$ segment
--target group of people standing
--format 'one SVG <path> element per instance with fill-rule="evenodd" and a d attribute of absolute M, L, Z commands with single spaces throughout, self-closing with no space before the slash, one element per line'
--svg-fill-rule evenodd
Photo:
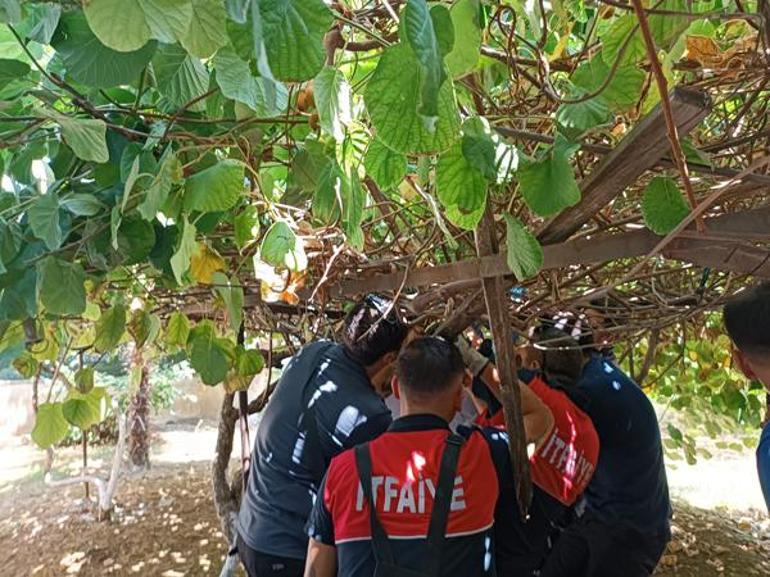
<path fill-rule="evenodd" d="M 415 335 L 387 300 L 372 294 L 355 305 L 346 318 L 340 344 L 323 340 L 303 347 L 287 364 L 259 425 L 237 525 L 237 550 L 250 577 L 304 577 L 533 576 L 550 577 L 651 576 L 669 541 L 671 511 L 659 427 L 654 409 L 644 392 L 614 364 L 611 352 L 594 343 L 591 330 L 575 316 L 541 324 L 517 350 L 524 431 L 529 447 L 533 497 L 523 518 L 517 500 L 493 351 L 461 335 L 455 341 Z M 726 321 L 744 370 L 759 379 L 770 377 L 769 342 L 742 345 L 741 321 Z M 391 411 L 384 399 L 390 396 L 399 402 Z M 767 446 L 767 481 L 770 486 L 770 450 Z"/>

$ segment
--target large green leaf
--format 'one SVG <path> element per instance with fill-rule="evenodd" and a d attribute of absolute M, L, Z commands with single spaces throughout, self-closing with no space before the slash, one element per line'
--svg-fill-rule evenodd
<path fill-rule="evenodd" d="M 174 184 L 184 182 L 183 169 L 181 163 L 173 152 L 169 150 L 162 159 L 158 172 L 146 190 L 144 200 L 138 205 L 138 211 L 145 220 L 152 221 L 161 210 L 166 202 Z"/>
<path fill-rule="evenodd" d="M 31 434 L 32 439 L 40 448 L 47 448 L 57 444 L 64 439 L 69 429 L 69 425 L 63 414 L 62 407 L 62 403 L 43 403 L 38 408 L 36 416 L 35 425 Z"/>
<path fill-rule="evenodd" d="M 636 63 L 646 58 L 646 48 L 638 24 L 637 17 L 633 14 L 626 14 L 615 20 L 602 38 L 602 53 L 605 63 L 610 67 L 616 59 L 621 58 L 621 65 L 629 63 Z M 619 51 L 625 46 L 621 57 Z"/>
<path fill-rule="evenodd" d="M 0 23 L 5 23 L 14 25 L 19 23 L 22 18 L 22 12 L 19 0 L 0 0 Z"/>
<path fill-rule="evenodd" d="M 144 13 L 144 17 L 152 37 L 162 42 L 173 43 L 185 36 L 192 22 L 193 13 L 192 0 L 138 0 Z"/>
<path fill-rule="evenodd" d="M 315 104 L 318 112 L 320 125 L 323 130 L 332 136 L 338 141 L 342 141 L 345 135 L 344 128 L 352 121 L 352 103 L 351 90 L 343 72 L 336 68 L 327 66 L 317 75 L 313 83 Z"/>
<path fill-rule="evenodd" d="M 236 204 L 244 190 L 244 166 L 241 162 L 230 159 L 226 159 L 188 178 L 185 185 L 184 208 L 189 211 L 210 212 L 229 210 Z"/>
<path fill-rule="evenodd" d="M 459 135 L 459 117 L 451 81 L 445 81 L 439 90 L 438 119 L 432 132 L 428 130 L 418 112 L 422 71 L 409 45 L 402 43 L 388 48 L 383 52 L 373 75 L 367 85 L 364 97 L 377 137 L 387 146 L 395 151 L 405 153 L 426 153 L 446 150 Z"/>
<path fill-rule="evenodd" d="M 37 270 L 33 267 L 29 267 L 24 271 L 17 274 L 14 282 L 2 289 L 0 299 L 0 320 L 24 320 L 37 314 L 36 290 L 37 278 Z"/>
<path fill-rule="evenodd" d="M 277 221 L 270 228 L 263 239 L 260 250 L 260 258 L 266 263 L 276 267 L 285 267 L 297 271 L 304 270 L 307 265 L 307 260 L 302 242 L 285 222 Z"/>
<path fill-rule="evenodd" d="M 622 112 L 636 105 L 640 97 L 645 79 L 645 74 L 636 64 L 628 63 L 619 66 L 609 83 L 602 91 L 600 95 L 614 111 Z M 571 79 L 576 86 L 592 94 L 601 89 L 611 69 L 603 60 L 600 55 L 596 55 L 590 60 L 581 64 L 575 71 Z"/>
<path fill-rule="evenodd" d="M 465 121 L 462 128 L 463 134 L 460 142 L 463 155 L 469 164 L 483 174 L 489 182 L 494 182 L 498 177 L 497 154 L 497 135 L 493 135 L 486 119 L 478 117 L 472 117 Z"/>
<path fill-rule="evenodd" d="M 133 313 L 128 326 L 128 330 L 135 343 L 136 347 L 140 348 L 144 347 L 148 343 L 154 343 L 156 340 L 161 328 L 161 322 L 158 316 L 143 309 L 138 309 Z"/>
<path fill-rule="evenodd" d="M 12 59 L 0 58 L 0 89 L 4 88 L 11 82 L 27 75 L 30 71 L 29 65 L 21 61 Z"/>
<path fill-rule="evenodd" d="M 184 284 L 184 276 L 189 269 L 191 260 L 193 255 L 197 249 L 197 245 L 195 240 L 196 234 L 196 229 L 195 225 L 189 222 L 185 216 L 182 226 L 182 236 L 178 246 L 170 261 L 171 267 L 178 285 Z"/>
<path fill-rule="evenodd" d="M 668 177 L 654 177 L 645 189 L 642 202 L 642 212 L 645 223 L 650 230 L 660 235 L 666 235 L 676 228 L 679 224 L 690 212 L 690 208 L 675 180 Z"/>
<path fill-rule="evenodd" d="M 191 56 L 178 44 L 162 45 L 153 58 L 152 63 L 155 74 L 158 89 L 170 102 L 178 107 L 184 106 L 193 100 L 202 96 L 209 90 L 209 74 L 205 66 L 198 58 Z M 199 112 L 205 110 L 205 102 L 197 102 L 188 108 Z"/>
<path fill-rule="evenodd" d="M 423 118 L 429 131 L 433 131 L 435 122 L 438 118 L 438 112 L 439 89 L 446 79 L 446 75 L 442 56 L 433 21 L 426 0 L 408 0 L 402 16 L 405 21 L 403 28 L 407 40 L 415 55 L 420 67 L 420 94 L 418 112 Z"/>
<path fill-rule="evenodd" d="M 49 250 L 54 250 L 60 247 L 63 240 L 63 236 L 60 224 L 60 211 L 59 201 L 55 194 L 52 193 L 41 196 L 35 200 L 27 211 L 27 216 L 31 230 L 36 237 L 44 241 Z"/>
<path fill-rule="evenodd" d="M 556 112 L 556 119 L 563 133 L 572 139 L 577 139 L 589 130 L 608 123 L 614 118 L 609 109 L 603 96 L 599 95 L 580 102 L 562 104 Z M 586 91 L 578 89 L 571 92 L 570 98 L 577 101 L 586 96 Z"/>
<path fill-rule="evenodd" d="M 29 24 L 30 28 L 27 37 L 32 40 L 44 45 L 50 43 L 59 22 L 62 11 L 61 5 L 50 3 L 43 4 L 27 4 L 26 9 L 28 13 Z"/>
<path fill-rule="evenodd" d="M 217 337 L 213 324 L 205 320 L 196 326 L 190 333 L 188 344 L 188 359 L 193 368 L 199 375 L 204 384 L 212 386 L 222 382 L 227 375 L 231 362 L 228 352 L 228 342 L 224 339 Z"/>
<path fill-rule="evenodd" d="M 260 229 L 259 214 L 257 207 L 253 205 L 249 205 L 234 218 L 234 240 L 239 249 L 241 250 L 253 242 L 258 238 Z"/>
<path fill-rule="evenodd" d="M 190 324 L 188 318 L 181 312 L 175 311 L 170 316 L 166 324 L 165 341 L 168 346 L 173 347 L 185 347 L 190 333 Z"/>
<path fill-rule="evenodd" d="M 579 202 L 581 195 L 569 159 L 579 146 L 558 137 L 555 144 L 538 160 L 528 160 L 520 165 L 517 175 L 520 186 L 521 193 L 531 210 L 540 216 L 547 217 L 557 214 L 562 210 Z"/>
<path fill-rule="evenodd" d="M 255 37 L 255 42 L 261 42 L 260 50 L 264 50 L 272 74 L 276 79 L 294 82 L 308 80 L 316 75 L 323 66 L 326 54 L 323 44 L 323 38 L 333 22 L 332 13 L 322 0 L 253 0 L 257 5 L 261 38 Z"/>
<path fill-rule="evenodd" d="M 527 230 L 520 220 L 507 213 L 504 216 L 507 226 L 507 262 L 511 270 L 520 282 L 536 275 L 542 267 L 544 258 L 543 250 L 536 238 Z"/>
<path fill-rule="evenodd" d="M 126 323 L 126 308 L 122 305 L 116 305 L 103 312 L 96 324 L 95 329 L 95 337 L 94 346 L 97 352 L 102 353 L 110 351 L 117 346 L 124 334 Z"/>
<path fill-rule="evenodd" d="M 479 0 L 459 0 L 450 9 L 451 18 L 454 25 L 454 32 L 456 40 L 452 49 L 445 57 L 445 63 L 451 75 L 456 78 L 471 72 L 476 66 L 479 60 L 482 38 L 482 29 L 480 23 L 481 8 Z"/>
<path fill-rule="evenodd" d="M 348 244 L 359 250 L 363 250 L 365 241 L 361 225 L 363 220 L 363 214 L 366 195 L 355 172 L 350 179 L 342 189 L 342 222 Z"/>
<path fill-rule="evenodd" d="M 105 209 L 105 205 L 95 196 L 91 194 L 77 193 L 61 200 L 61 207 L 64 208 L 74 215 L 79 216 L 93 216 Z"/>
<path fill-rule="evenodd" d="M 183 47 L 191 54 L 199 58 L 208 58 L 220 48 L 226 46 L 229 42 L 226 26 L 227 15 L 222 0 L 192 0 L 193 13 L 190 25 L 185 35 L 179 39 Z"/>
<path fill-rule="evenodd" d="M 648 17 L 650 30 L 655 41 L 658 47 L 664 50 L 669 50 L 676 41 L 680 34 L 686 30 L 690 24 L 691 20 L 686 16 L 676 16 L 668 14 L 664 15 L 658 14 L 653 14 Z M 685 13 L 689 12 L 688 3 L 684 0 L 664 0 L 660 3 L 655 5 L 658 10 L 666 10 L 674 12 Z"/>
<path fill-rule="evenodd" d="M 238 334 L 243 319 L 244 291 L 236 275 L 230 279 L 224 274 L 218 271 L 212 275 L 212 280 L 216 292 L 222 300 L 228 315 L 229 322 L 234 334 Z"/>
<path fill-rule="evenodd" d="M 147 24 L 143 10 L 138 0 L 89 0 L 84 3 L 83 10 L 91 30 L 104 45 L 119 52 L 130 52 L 142 48 L 151 38 L 150 28 Z"/>
<path fill-rule="evenodd" d="M 77 157 L 83 160 L 99 163 L 106 163 L 109 159 L 109 153 L 106 142 L 106 125 L 104 121 L 99 119 L 92 119 L 72 118 L 56 114 L 56 120 L 60 125 L 63 138 Z"/>
<path fill-rule="evenodd" d="M 4 263 L 8 264 L 15 258 L 21 248 L 22 240 L 21 232 L 17 223 L 12 221 L 8 223 L 0 216 L 0 274 L 4 274 L 5 270 Z"/>
<path fill-rule="evenodd" d="M 62 415 L 68 423 L 85 431 L 100 421 L 101 417 L 98 400 L 94 397 L 77 392 L 71 391 L 62 406 Z"/>
<path fill-rule="evenodd" d="M 109 88 L 130 83 L 137 80 L 143 69 L 150 61 L 156 48 L 156 41 L 149 42 L 140 49 L 132 52 L 120 52 L 113 50 L 102 44 L 90 29 L 81 11 L 63 13 L 59 28 L 52 42 L 53 47 L 61 57 L 68 72 L 78 82 L 97 88 Z"/>
<path fill-rule="evenodd" d="M 258 117 L 273 117 L 279 115 L 286 107 L 288 100 L 288 94 L 284 85 L 269 79 L 253 76 L 248 63 L 240 58 L 236 53 L 229 49 L 224 49 L 219 51 L 214 59 L 214 66 L 216 70 L 216 80 L 224 96 L 244 104 L 256 113 Z"/>
<path fill-rule="evenodd" d="M 72 263 L 49 256 L 38 263 L 38 278 L 37 293 L 38 299 L 48 313 L 58 315 L 80 315 L 86 310 L 85 273 L 80 263 Z"/>
<path fill-rule="evenodd" d="M 366 172 L 381 189 L 388 189 L 394 187 L 402 181 L 407 171 L 407 160 L 405 155 L 391 150 L 383 144 L 377 139 L 373 139 L 370 144 L 365 157 L 364 164 Z"/>
<path fill-rule="evenodd" d="M 486 204 L 487 196 L 487 180 L 480 170 L 473 166 L 464 155 L 461 144 L 459 142 L 440 156 L 436 168 L 436 187 L 439 200 L 445 208 L 454 207 L 462 214 L 475 213 Z"/>

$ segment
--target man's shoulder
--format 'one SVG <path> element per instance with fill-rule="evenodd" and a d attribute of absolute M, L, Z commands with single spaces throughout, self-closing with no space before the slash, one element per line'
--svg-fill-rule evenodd
<path fill-rule="evenodd" d="M 761 432 L 758 447 L 758 453 L 763 452 L 766 459 L 770 462 L 770 422 L 768 422 L 763 428 Z"/>

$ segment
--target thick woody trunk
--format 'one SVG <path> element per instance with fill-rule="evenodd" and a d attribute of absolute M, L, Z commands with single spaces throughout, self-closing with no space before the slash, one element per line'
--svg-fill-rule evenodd
<path fill-rule="evenodd" d="M 130 403 L 129 412 L 129 459 L 135 468 L 150 468 L 149 447 L 150 386 L 147 368 L 142 357 L 141 350 L 137 349 L 134 354 L 133 361 L 134 367 L 140 367 L 141 375 L 138 388 Z"/>
<path fill-rule="evenodd" d="M 233 405 L 234 394 L 226 394 L 221 407 L 216 446 L 216 452 L 212 466 L 212 481 L 215 506 L 222 530 L 228 542 L 231 543 L 234 535 L 234 521 L 239 508 L 239 497 L 233 489 L 228 478 L 228 469 L 233 447 L 233 441 L 238 414 Z"/>

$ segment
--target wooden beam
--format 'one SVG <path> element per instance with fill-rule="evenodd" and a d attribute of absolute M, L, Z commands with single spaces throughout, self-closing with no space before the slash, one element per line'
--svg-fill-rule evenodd
<path fill-rule="evenodd" d="M 518 504 L 522 519 L 526 519 L 528 509 L 532 499 L 532 487 L 527 450 L 527 444 L 522 413 L 522 401 L 514 345 L 511 335 L 511 325 L 507 302 L 506 285 L 501 274 L 481 280 L 496 354 L 495 364 L 500 378 L 500 397 L 509 439 L 509 448 Z M 488 203 L 483 218 L 476 231 L 475 239 L 479 257 L 490 257 L 499 254 L 500 248 L 491 207 Z"/>
<path fill-rule="evenodd" d="M 499 254 L 466 260 L 433 267 L 418 268 L 409 270 L 405 282 L 403 271 L 344 280 L 329 288 L 333 296 L 350 296 L 380 291 L 385 292 L 397 290 L 403 283 L 406 288 L 468 281 L 470 289 L 472 281 L 477 283 L 480 279 L 511 274 L 507 264 L 505 251 Z M 645 229 L 591 238 L 578 239 L 544 247 L 544 269 L 555 269 L 570 266 L 591 264 L 625 258 L 638 257 L 647 254 L 662 238 Z M 756 241 L 758 235 L 767 235 L 770 230 L 770 206 L 758 209 L 706 219 L 709 233 L 729 235 L 736 240 L 743 238 Z"/>
<path fill-rule="evenodd" d="M 544 244 L 552 244 L 565 241 L 576 232 L 596 214 L 633 183 L 646 171 L 654 167 L 663 157 L 667 156 L 670 147 L 667 135 L 665 119 L 660 104 L 635 126 L 631 131 L 594 169 L 580 184 L 582 199 L 578 204 L 563 211 L 548 222 L 538 233 L 538 239 Z M 708 95 L 704 92 L 677 87 L 669 97 L 678 133 L 683 136 L 695 128 L 708 113 L 711 105 Z"/>
<path fill-rule="evenodd" d="M 719 244 L 707 240 L 693 239 L 682 239 L 676 241 L 662 253 L 665 257 L 703 267 L 707 267 L 722 271 L 751 275 L 759 278 L 770 279 L 770 249 L 737 243 Z"/>

